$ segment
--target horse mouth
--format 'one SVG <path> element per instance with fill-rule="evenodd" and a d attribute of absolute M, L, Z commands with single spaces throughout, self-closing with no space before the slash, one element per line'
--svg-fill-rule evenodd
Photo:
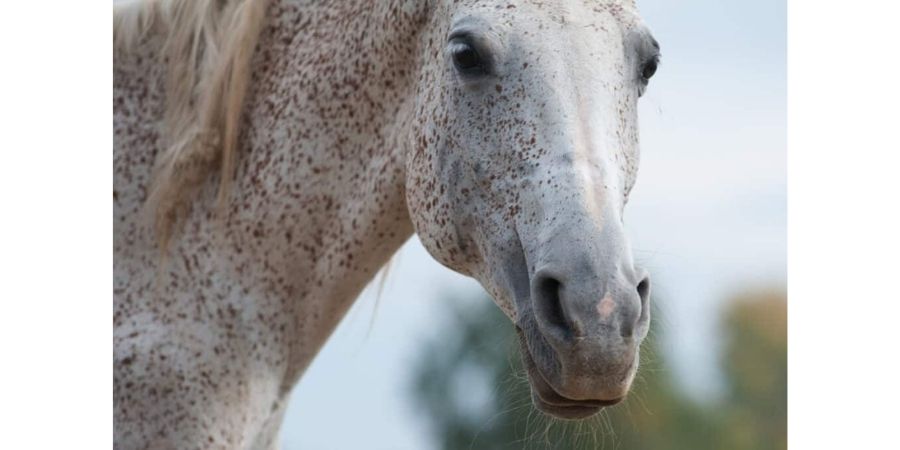
<path fill-rule="evenodd" d="M 562 395 L 548 382 L 535 363 L 528 346 L 522 341 L 521 349 L 523 360 L 529 377 L 532 390 L 532 399 L 536 407 L 543 412 L 561 419 L 574 420 L 583 419 L 593 416 L 605 407 L 611 406 L 620 403 L 625 397 L 621 397 L 613 399 L 601 399 L 579 400 L 569 398 Z M 525 339 L 520 330 L 520 338 Z"/>

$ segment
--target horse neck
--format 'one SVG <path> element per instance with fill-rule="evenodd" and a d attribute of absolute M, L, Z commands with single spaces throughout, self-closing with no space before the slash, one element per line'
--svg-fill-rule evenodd
<path fill-rule="evenodd" d="M 296 316 L 299 364 L 305 364 L 331 332 L 359 292 L 413 231 L 405 200 L 405 158 L 414 93 L 413 83 L 416 43 L 411 14 L 373 7 L 369 2 L 340 2 L 340 6 L 297 6 L 288 2 L 277 2 L 271 6 L 269 24 L 262 34 L 253 64 L 254 73 L 247 101 L 238 167 L 225 222 L 222 247 L 234 278 L 245 289 L 261 293 L 257 301 L 277 301 Z"/>

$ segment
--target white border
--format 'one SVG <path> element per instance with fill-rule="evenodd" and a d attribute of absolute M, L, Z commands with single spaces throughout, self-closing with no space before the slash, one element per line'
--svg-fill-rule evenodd
<path fill-rule="evenodd" d="M 0 221 L 0 354 L 2 365 L 0 376 L 1 448 L 112 448 L 112 310 L 111 293 L 112 243 L 111 165 L 112 135 L 111 105 L 112 67 L 112 40 L 111 1 L 5 1 L 0 12 L 0 54 L 4 60 L 0 69 Z"/>
<path fill-rule="evenodd" d="M 789 441 L 794 449 L 865 449 L 900 448 L 897 429 L 900 377 L 897 364 L 899 295 L 896 289 L 900 228 L 900 174 L 898 134 L 900 127 L 900 75 L 897 62 L 900 8 L 896 2 L 876 1 L 793 0 L 789 5 Z"/>

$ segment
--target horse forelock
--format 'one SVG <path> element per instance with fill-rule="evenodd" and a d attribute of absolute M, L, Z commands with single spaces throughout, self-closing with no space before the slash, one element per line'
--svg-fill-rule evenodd
<path fill-rule="evenodd" d="M 167 66 L 165 89 L 166 104 L 162 123 L 163 149 L 156 159 L 154 176 L 147 203 L 161 247 L 166 247 L 176 225 L 189 209 L 193 191 L 216 170 L 221 171 L 218 193 L 218 210 L 223 210 L 234 172 L 241 114 L 250 76 L 250 62 L 264 24 L 268 0 L 141 0 L 116 6 L 114 12 L 114 55 L 127 54 L 151 36 L 161 37 L 160 63 Z"/>

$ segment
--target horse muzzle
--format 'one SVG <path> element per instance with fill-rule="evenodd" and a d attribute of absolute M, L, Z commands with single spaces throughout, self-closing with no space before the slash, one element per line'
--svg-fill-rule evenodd
<path fill-rule="evenodd" d="M 603 408 L 622 401 L 628 393 L 638 365 L 639 347 L 649 328 L 649 278 L 644 271 L 635 269 L 625 246 L 616 244 L 618 236 L 607 236 L 603 239 L 584 238 L 599 235 L 573 229 L 572 233 L 558 233 L 544 245 L 536 261 L 536 270 L 530 278 L 530 295 L 521 311 L 517 324 L 524 361 L 531 381 L 533 398 L 538 408 L 557 417 L 571 419 L 588 417 Z"/>

